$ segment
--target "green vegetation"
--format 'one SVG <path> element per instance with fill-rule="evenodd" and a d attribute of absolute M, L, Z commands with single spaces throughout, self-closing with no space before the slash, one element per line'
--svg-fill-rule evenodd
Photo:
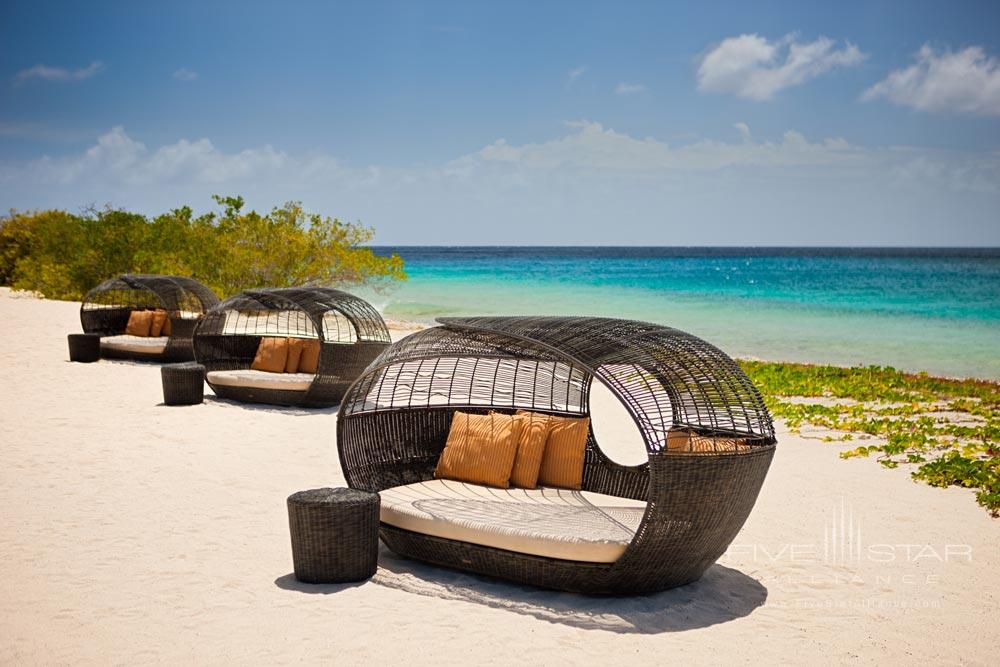
<path fill-rule="evenodd" d="M 406 278 L 401 257 L 377 257 L 365 246 L 374 236 L 371 228 L 305 212 L 299 204 L 289 203 L 266 214 L 243 210 L 242 197 L 214 197 L 223 211 L 197 216 L 186 206 L 152 218 L 112 208 L 75 215 L 64 211 L 12 212 L 0 220 L 0 284 L 37 291 L 47 298 L 80 300 L 91 287 L 114 275 L 125 273 L 158 273 L 188 276 L 198 279 L 224 297 L 246 288 L 309 285 L 345 286 L 366 284 L 378 288 Z"/>
<path fill-rule="evenodd" d="M 874 440 L 874 444 L 863 445 L 841 453 L 842 458 L 877 455 L 879 463 L 890 468 L 906 465 L 918 466 L 911 473 L 914 478 L 939 487 L 955 485 L 977 489 L 976 500 L 995 516 L 1000 514 L 1000 385 L 986 381 L 945 379 L 904 373 L 888 367 L 846 368 L 797 364 L 744 361 L 740 364 L 761 390 L 774 416 L 784 419 L 794 431 L 807 426 L 838 432 L 820 438 L 829 441 Z"/>

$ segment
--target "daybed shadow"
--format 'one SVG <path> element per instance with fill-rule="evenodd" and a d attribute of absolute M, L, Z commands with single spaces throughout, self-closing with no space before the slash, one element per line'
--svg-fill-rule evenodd
<path fill-rule="evenodd" d="M 206 393 L 204 397 L 204 402 L 223 406 L 255 411 L 276 413 L 290 415 L 328 415 L 337 414 L 340 405 L 322 408 L 308 408 L 292 406 L 286 406 L 258 403 L 251 403 L 222 398 Z"/>
<path fill-rule="evenodd" d="M 327 595 L 363 585 L 368 582 L 352 582 L 337 584 L 311 584 L 303 583 L 297 580 L 292 572 L 277 578 L 273 583 L 281 589 L 292 591 L 313 594 Z"/>
<path fill-rule="evenodd" d="M 105 363 L 115 365 L 149 368 L 159 367 L 167 363 L 159 359 L 111 359 L 102 357 L 99 361 L 99 363 Z"/>
<path fill-rule="evenodd" d="M 628 597 L 594 597 L 528 587 L 438 567 L 403 558 L 380 545 L 379 569 L 372 582 L 386 587 L 435 598 L 466 601 L 583 629 L 598 629 L 627 634 L 655 634 L 707 627 L 749 615 L 766 601 L 768 589 L 757 580 L 739 571 L 717 564 L 710 567 L 698 582 L 651 595 Z"/>

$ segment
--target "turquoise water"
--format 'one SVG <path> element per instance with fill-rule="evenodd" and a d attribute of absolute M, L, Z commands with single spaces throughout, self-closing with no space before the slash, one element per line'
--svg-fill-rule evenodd
<path fill-rule="evenodd" d="M 734 356 L 847 365 L 880 364 L 935 374 L 1000 379 L 1000 249 L 824 249 L 405 247 L 375 249 L 379 254 L 397 252 L 404 258 L 410 281 L 385 295 L 367 294 L 388 318 L 428 323 L 440 315 L 491 314 L 577 314 L 633 318 L 667 324 L 701 336 Z"/>

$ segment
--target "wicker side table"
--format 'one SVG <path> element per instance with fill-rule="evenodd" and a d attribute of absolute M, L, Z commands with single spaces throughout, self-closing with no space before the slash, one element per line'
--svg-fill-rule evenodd
<path fill-rule="evenodd" d="M 205 370 L 203 365 L 195 363 L 179 363 L 166 365 L 161 367 L 161 373 L 164 401 L 165 405 L 191 405 L 203 403 Z"/>
<path fill-rule="evenodd" d="M 375 575 L 377 563 L 380 497 L 376 493 L 344 488 L 322 488 L 293 493 L 287 500 L 295 577 L 303 583 L 338 583 L 360 581 Z"/>
<path fill-rule="evenodd" d="M 87 363 L 99 361 L 100 357 L 100 335 L 87 333 L 76 333 L 68 335 L 69 356 L 71 361 Z"/>

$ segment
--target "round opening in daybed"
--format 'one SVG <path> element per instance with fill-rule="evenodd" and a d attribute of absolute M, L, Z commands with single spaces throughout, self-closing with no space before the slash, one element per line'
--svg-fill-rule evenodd
<path fill-rule="evenodd" d="M 617 399 L 609 389 L 600 382 L 594 382 L 591 387 L 590 396 L 590 409 L 591 425 L 595 439 L 599 443 L 604 454 L 613 462 L 628 466 L 637 466 L 646 462 L 648 457 L 642 435 L 625 406 Z"/>
<path fill-rule="evenodd" d="M 166 362 L 193 360 L 192 336 L 195 326 L 207 310 L 218 303 L 218 298 L 209 288 L 188 277 L 142 274 L 125 274 L 103 282 L 88 293 L 81 306 L 81 322 L 85 333 L 95 333 L 101 336 L 101 357 Z"/>
<path fill-rule="evenodd" d="M 389 343 L 388 331 L 380 315 L 370 304 L 348 293 L 328 288 L 284 288 L 245 291 L 220 303 L 207 314 L 195 332 L 196 359 L 206 367 L 206 380 L 218 396 L 241 401 L 293 406 L 324 407 L 335 405 L 353 380 Z"/>
<path fill-rule="evenodd" d="M 337 448 L 348 485 L 381 494 L 381 537 L 389 548 L 407 557 L 538 586 L 587 593 L 614 594 L 651 592 L 694 581 L 726 550 L 752 509 L 775 449 L 772 420 L 758 392 L 736 363 L 718 349 L 684 332 L 649 323 L 599 318 L 479 317 L 439 319 L 441 326 L 418 332 L 388 347 L 350 387 L 338 412 Z M 605 453 L 591 410 L 611 399 L 619 404 L 640 435 L 644 456 L 630 465 L 615 461 Z M 541 453 L 541 466 L 534 482 L 518 473 L 522 445 L 527 464 Z M 457 457 L 444 452 L 446 443 L 462 452 Z M 541 432 L 541 440 L 512 435 Z"/>

